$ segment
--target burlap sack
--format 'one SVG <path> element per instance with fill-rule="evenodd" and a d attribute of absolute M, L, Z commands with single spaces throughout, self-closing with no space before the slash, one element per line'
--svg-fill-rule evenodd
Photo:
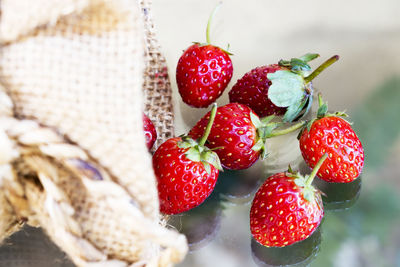
<path fill-rule="evenodd" d="M 1 0 L 0 50 L 0 239 L 17 230 L 24 223 L 42 227 L 57 245 L 61 247 L 78 266 L 168 266 L 182 260 L 187 251 L 185 237 L 163 226 L 158 209 L 158 201 L 155 180 L 151 166 L 151 158 L 145 146 L 142 124 L 142 110 L 146 113 L 156 125 L 159 136 L 156 146 L 173 134 L 173 119 L 171 93 L 165 61 L 159 51 L 149 14 L 149 4 L 145 1 L 116 0 Z"/>

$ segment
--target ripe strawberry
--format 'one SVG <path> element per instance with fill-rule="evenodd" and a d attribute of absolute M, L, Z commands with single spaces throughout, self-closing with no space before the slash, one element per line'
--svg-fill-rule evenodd
<path fill-rule="evenodd" d="M 364 163 L 364 151 L 360 141 L 348 122 L 338 116 L 344 113 L 327 114 L 327 105 L 322 103 L 322 99 L 319 95 L 320 106 L 318 110 L 317 119 L 311 121 L 301 134 L 299 141 L 300 149 L 304 159 L 308 166 L 312 168 L 323 154 L 327 153 L 329 157 L 321 167 L 317 175 L 322 179 L 329 182 L 337 182 L 346 183 L 351 182 L 359 176 L 362 170 Z"/>
<path fill-rule="evenodd" d="M 229 93 L 229 98 L 231 103 L 235 102 L 245 104 L 254 110 L 258 116 L 262 117 L 273 114 L 277 115 L 281 115 L 285 114 L 283 120 L 289 122 L 299 117 L 303 112 L 304 116 L 308 111 L 312 102 L 312 94 L 313 90 L 311 82 L 318 74 L 338 59 L 337 55 L 326 61 L 311 74 L 309 76 L 305 76 L 311 69 L 308 62 L 318 57 L 318 54 L 307 54 L 299 58 L 293 58 L 289 61 L 281 60 L 279 64 L 275 64 L 258 67 L 248 72 L 234 85 Z"/>
<path fill-rule="evenodd" d="M 232 61 L 229 56 L 229 53 L 218 47 L 210 44 L 209 30 L 211 22 L 211 19 L 215 12 L 215 9 L 209 20 L 207 27 L 207 43 L 205 44 L 196 43 L 187 48 L 179 59 L 176 70 L 176 78 L 178 89 L 183 101 L 187 104 L 193 107 L 200 108 L 208 107 L 211 103 L 215 102 L 218 97 L 220 97 L 231 79 L 233 71 Z"/>
<path fill-rule="evenodd" d="M 268 178 L 255 194 L 250 211 L 250 230 L 255 240 L 264 246 L 283 247 L 305 239 L 312 234 L 319 225 L 324 214 L 320 192 L 311 185 L 313 179 L 320 166 L 327 156 L 325 154 L 316 166 L 312 173 L 308 176 L 303 177 L 298 173 L 294 174 L 290 169 L 288 172 L 278 173 L 273 175 Z"/>
<path fill-rule="evenodd" d="M 160 211 L 167 214 L 175 214 L 183 212 L 193 208 L 201 204 L 211 193 L 215 186 L 219 172 L 220 166 L 218 156 L 204 145 L 211 128 L 215 116 L 216 106 L 214 106 L 211 117 L 204 135 L 198 142 L 188 137 L 179 137 L 171 138 L 166 141 L 158 148 L 153 156 L 153 167 L 158 183 L 158 191 L 160 203 Z"/>
<path fill-rule="evenodd" d="M 282 115 L 286 112 L 287 108 L 285 107 L 279 107 L 272 103 L 268 96 L 268 90 L 272 82 L 267 78 L 267 74 L 275 72 L 279 70 L 288 70 L 288 68 L 276 64 L 271 65 L 263 66 L 255 68 L 248 72 L 240 79 L 236 83 L 232 88 L 229 93 L 229 99 L 231 103 L 235 102 L 244 104 L 252 108 L 257 115 L 261 117 L 274 114 L 277 115 Z"/>
<path fill-rule="evenodd" d="M 155 129 L 154 125 L 150 119 L 144 114 L 143 115 L 143 125 L 145 137 L 146 145 L 149 150 L 151 149 L 155 142 L 157 137 L 156 129 Z"/>
<path fill-rule="evenodd" d="M 260 120 L 258 116 L 248 107 L 242 104 L 234 103 L 230 103 L 217 109 L 217 115 L 207 143 L 208 147 L 215 150 L 219 157 L 223 166 L 228 169 L 237 170 L 249 168 L 257 161 L 261 154 L 264 159 L 267 154 L 264 148 L 264 145 L 267 138 L 290 132 L 291 131 L 285 130 L 272 132 L 278 125 L 271 122 L 272 116 Z M 189 133 L 193 139 L 199 138 L 203 133 L 210 115 L 209 113 L 199 120 Z M 304 124 L 300 123 L 288 129 L 292 131 L 297 129 Z"/>

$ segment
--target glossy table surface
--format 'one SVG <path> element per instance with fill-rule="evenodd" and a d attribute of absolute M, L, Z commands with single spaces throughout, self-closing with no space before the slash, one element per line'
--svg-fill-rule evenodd
<path fill-rule="evenodd" d="M 341 59 L 317 78 L 313 86 L 321 92 L 332 110 L 347 110 L 355 130 L 364 146 L 366 157 L 365 166 L 362 176 L 350 184 L 329 184 L 316 180 L 315 184 L 328 196 L 324 198 L 325 215 L 321 225 L 309 239 L 285 248 L 264 248 L 252 240 L 249 227 L 249 210 L 254 193 L 258 187 L 269 175 L 286 169 L 289 164 L 305 173 L 309 172 L 301 157 L 295 134 L 270 140 L 267 144 L 271 156 L 247 170 L 234 172 L 226 171 L 221 173 L 215 191 L 201 206 L 183 214 L 170 217 L 170 225 L 188 236 L 191 251 L 179 267 L 295 266 L 352 267 L 400 266 L 400 173 L 399 169 L 400 157 L 400 45 L 400 2 L 396 0 L 370 1 L 352 1 L 340 0 L 333 2 L 310 0 L 298 1 L 232 0 L 225 1 L 220 11 L 214 36 L 217 43 L 224 47 L 230 42 L 234 69 L 234 74 L 228 89 L 218 101 L 219 106 L 228 103 L 227 91 L 246 72 L 255 67 L 276 62 L 280 59 L 300 56 L 308 52 L 318 52 L 322 56 L 311 64 L 315 67 L 332 55 L 339 54 Z M 210 12 L 218 1 L 210 0 L 153 0 L 153 13 L 160 42 L 168 63 L 173 87 L 177 136 L 185 132 L 208 110 L 190 108 L 181 102 L 174 79 L 176 63 L 182 51 L 194 41 L 203 41 L 205 24 Z M 0 266 L 73 266 L 62 252 L 57 249 L 39 229 L 25 228 L 5 241 L 0 249 Z"/>

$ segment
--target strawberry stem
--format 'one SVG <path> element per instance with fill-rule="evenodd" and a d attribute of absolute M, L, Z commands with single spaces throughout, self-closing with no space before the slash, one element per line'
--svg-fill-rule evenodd
<path fill-rule="evenodd" d="M 219 8 L 222 4 L 222 2 L 219 2 L 215 8 L 213 10 L 209 18 L 207 23 L 206 34 L 206 40 L 207 44 L 211 44 L 211 40 L 210 35 L 212 21 Z"/>
<path fill-rule="evenodd" d="M 308 76 L 304 78 L 306 84 L 310 82 L 324 70 L 335 62 L 340 58 L 338 57 L 340 56 L 336 55 L 330 58 L 323 63 Z"/>
<path fill-rule="evenodd" d="M 317 164 L 315 166 L 311 173 L 308 177 L 305 184 L 306 184 L 306 186 L 312 185 L 311 184 L 318 171 L 325 160 L 328 156 L 327 154 L 324 154 L 319 160 Z"/>
<path fill-rule="evenodd" d="M 268 136 L 269 137 L 274 137 L 284 135 L 290 133 L 299 129 L 303 127 L 306 123 L 306 121 L 301 121 L 285 129 L 272 131 Z"/>
<path fill-rule="evenodd" d="M 211 131 L 212 126 L 216 115 L 217 109 L 217 103 L 214 103 L 212 109 L 210 113 L 210 118 L 208 122 L 207 126 L 203 135 L 199 142 L 199 146 L 204 146 L 205 142 L 206 142 L 209 135 Z"/>
<path fill-rule="evenodd" d="M 318 102 L 320 108 L 324 103 L 323 102 L 322 95 L 320 92 L 318 95 Z"/>

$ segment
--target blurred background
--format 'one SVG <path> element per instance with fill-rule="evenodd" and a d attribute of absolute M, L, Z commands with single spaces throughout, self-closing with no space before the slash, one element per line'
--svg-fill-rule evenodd
<path fill-rule="evenodd" d="M 355 0 L 317 1 L 225 0 L 214 21 L 211 37 L 215 44 L 225 48 L 230 44 L 234 69 L 233 77 L 226 91 L 218 101 L 220 106 L 228 103 L 228 92 L 233 84 L 252 68 L 300 56 L 308 52 L 318 53 L 322 56 L 311 63 L 314 68 L 334 54 L 340 55 L 340 60 L 314 80 L 314 86 L 329 103 L 330 110 L 346 110 L 365 149 L 365 167 L 361 178 L 350 184 L 336 185 L 318 182 L 318 187 L 328 195 L 324 200 L 326 214 L 321 226 L 309 239 L 284 249 L 265 249 L 252 241 L 249 228 L 249 211 L 254 192 L 271 173 L 286 170 L 288 163 L 304 172 L 308 171 L 301 158 L 295 134 L 270 140 L 267 145 L 272 154 L 266 161 L 258 163 L 248 170 L 237 172 L 226 171 L 220 175 L 215 191 L 201 206 L 187 213 L 172 217 L 170 223 L 173 227 L 186 234 L 190 243 L 191 251 L 180 267 L 196 267 L 217 266 L 221 267 L 266 266 L 379 267 L 400 266 L 400 172 L 399 168 L 400 156 L 400 0 L 367 1 Z M 153 0 L 153 14 L 158 37 L 168 63 L 174 95 L 177 136 L 186 132 L 208 110 L 190 108 L 181 101 L 175 82 L 175 69 L 178 60 L 183 51 L 195 41 L 205 42 L 205 29 L 209 15 L 219 0 Z M 73 266 L 66 258 L 38 229 L 27 228 L 11 237 L 0 249 L 0 266 Z M 25 244 L 26 240 L 35 246 Z"/>
<path fill-rule="evenodd" d="M 225 0 L 213 23 L 212 38 L 217 45 L 226 48 L 229 42 L 234 69 L 233 77 L 226 91 L 218 101 L 220 105 L 228 103 L 228 91 L 236 81 L 252 68 L 303 55 L 308 52 L 320 53 L 321 57 L 311 63 L 314 68 L 334 54 L 340 55 L 340 60 L 314 80 L 314 87 L 322 93 L 331 110 L 346 110 L 350 116 L 353 126 L 364 146 L 366 158 L 361 184 L 348 188 L 331 189 L 341 193 L 361 188 L 361 192 L 355 193 L 355 200 L 348 207 L 336 208 L 327 211 L 322 225 L 318 249 L 310 263 L 305 261 L 296 264 L 316 266 L 400 266 L 400 231 L 398 227 L 400 206 L 400 171 L 398 167 L 400 159 L 400 0 L 367 1 L 355 0 L 320 1 L 314 0 L 291 1 L 253 0 Z M 249 203 L 252 197 L 243 192 L 251 192 L 252 184 L 246 177 L 256 183 L 264 179 L 268 173 L 285 168 L 286 162 L 296 161 L 299 152 L 288 136 L 271 144 L 277 152 L 281 147 L 285 152 L 270 158 L 273 164 L 266 163 L 261 167 L 256 166 L 242 176 L 238 174 L 225 173 L 223 178 L 237 178 L 236 191 L 243 191 L 240 198 L 228 198 L 231 193 L 223 194 L 222 210 L 217 224 L 214 219 L 216 215 L 209 215 L 208 224 L 216 232 L 211 239 L 209 228 L 203 235 L 203 244 L 189 255 L 181 266 L 228 266 L 285 265 L 289 262 L 266 263 L 258 258 L 251 246 L 248 217 Z M 207 110 L 189 108 L 181 102 L 175 82 L 175 68 L 182 51 L 196 41 L 205 41 L 205 30 L 208 16 L 219 1 L 213 0 L 153 0 L 153 12 L 157 33 L 168 64 L 175 95 L 176 133 L 181 134 L 188 130 Z M 178 219 L 178 229 L 186 231 L 184 224 L 192 225 L 196 215 L 192 215 L 192 221 L 187 223 L 184 217 Z M 228 192 L 226 183 L 220 178 L 220 192 Z"/>

